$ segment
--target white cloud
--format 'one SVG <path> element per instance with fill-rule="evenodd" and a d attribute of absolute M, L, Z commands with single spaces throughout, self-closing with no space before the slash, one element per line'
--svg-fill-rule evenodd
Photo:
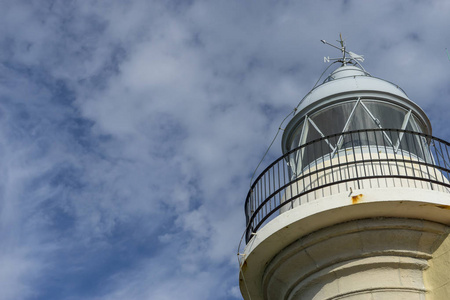
<path fill-rule="evenodd" d="M 372 74 L 397 83 L 415 100 L 438 119 L 443 119 L 446 105 L 441 99 L 449 98 L 448 73 L 450 65 L 444 51 L 449 36 L 446 3 L 435 1 L 393 7 L 390 3 L 328 2 L 305 3 L 260 1 L 256 3 L 194 1 L 190 2 L 137 1 L 85 2 L 46 1 L 34 6 L 24 1 L 5 2 L 0 25 L 0 84 L 0 165 L 4 172 L 0 175 L 1 237 L 8 237 L 0 254 L 0 261 L 21 266 L 13 271 L 9 268 L 0 270 L 0 278 L 7 278 L 7 298 L 44 299 L 238 299 L 236 249 L 244 227 L 243 205 L 251 175 L 282 120 L 311 88 L 325 67 L 323 56 L 339 55 L 319 42 L 321 38 L 333 42 L 341 31 L 351 50 L 366 57 L 365 67 Z M 268 156 L 276 157 L 281 153 L 278 139 Z M 434 135 L 448 135 L 441 120 Z M 57 284 L 51 283 L 55 276 L 61 279 Z"/>

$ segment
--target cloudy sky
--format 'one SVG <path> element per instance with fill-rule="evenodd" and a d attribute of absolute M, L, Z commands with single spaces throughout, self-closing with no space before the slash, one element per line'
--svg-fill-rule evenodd
<path fill-rule="evenodd" d="M 0 288 L 2 300 L 21 299 L 156 299 L 242 299 L 238 287 L 237 247 L 244 228 L 243 206 L 252 173 L 276 132 L 281 121 L 311 88 L 326 67 L 322 56 L 337 56 L 337 50 L 320 43 L 321 38 L 334 43 L 341 31 L 350 50 L 365 56 L 365 68 L 373 75 L 396 83 L 427 112 L 433 126 L 433 135 L 450 140 L 448 117 L 450 113 L 450 63 L 444 48 L 450 48 L 450 1 L 444 1 L 247 1 L 150 1 L 0 0 Z M 281 155 L 280 142 L 278 138 L 263 165 Z"/>

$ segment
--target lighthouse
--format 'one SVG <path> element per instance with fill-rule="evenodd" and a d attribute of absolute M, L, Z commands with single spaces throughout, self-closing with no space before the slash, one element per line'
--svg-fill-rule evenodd
<path fill-rule="evenodd" d="M 315 87 L 301 100 L 292 118 L 284 129 L 281 145 L 283 154 L 258 175 L 252 184 L 245 201 L 246 226 L 242 248 L 238 254 L 240 258 L 239 282 L 242 295 L 246 300 L 349 299 L 450 299 L 450 143 L 432 136 L 431 123 L 424 111 L 396 84 L 370 75 L 361 64 L 363 57 L 347 50 L 341 38 L 339 47 L 323 42 L 341 50 L 341 56 L 336 59 L 325 58 L 337 66 L 321 84 Z"/>

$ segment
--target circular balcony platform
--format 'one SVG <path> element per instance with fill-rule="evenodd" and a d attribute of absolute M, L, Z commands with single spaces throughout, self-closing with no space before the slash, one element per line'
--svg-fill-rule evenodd
<path fill-rule="evenodd" d="M 248 243 L 254 234 L 272 219 L 292 209 L 329 196 L 345 193 L 349 195 L 355 203 L 359 201 L 358 195 L 352 191 L 369 189 L 400 188 L 430 190 L 446 193 L 450 193 L 450 158 L 449 143 L 440 139 L 427 135 L 415 132 L 395 129 L 372 129 L 346 132 L 325 137 L 307 143 L 288 152 L 270 165 L 261 173 L 252 185 L 245 202 L 246 225 L 246 242 Z"/>

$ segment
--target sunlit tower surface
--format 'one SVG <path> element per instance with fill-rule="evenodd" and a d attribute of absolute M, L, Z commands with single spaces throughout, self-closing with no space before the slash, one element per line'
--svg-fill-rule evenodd
<path fill-rule="evenodd" d="M 312 89 L 301 101 L 294 116 L 285 128 L 282 140 L 283 155 L 267 167 L 254 181 L 245 202 L 246 226 L 245 249 L 240 249 L 240 288 L 244 299 L 364 299 L 450 299 L 450 162 L 449 143 L 431 136 L 431 125 L 424 111 L 408 97 L 402 89 L 393 83 L 371 76 L 361 65 L 362 57 L 347 50 L 341 38 L 340 50 L 343 57 L 324 60 L 338 62 L 339 66 L 318 86 Z"/>

